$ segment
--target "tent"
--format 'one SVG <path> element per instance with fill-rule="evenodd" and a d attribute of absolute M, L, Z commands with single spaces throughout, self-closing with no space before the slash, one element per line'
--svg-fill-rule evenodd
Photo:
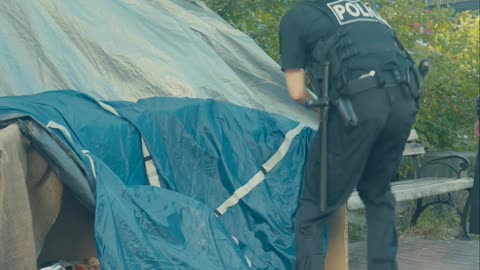
<path fill-rule="evenodd" d="M 10 269 L 36 269 L 32 258 L 44 259 L 66 251 L 59 243 L 52 251 L 44 246 L 72 236 L 80 254 L 85 256 L 98 255 L 103 269 L 292 269 L 294 262 L 294 217 L 301 188 L 302 172 L 309 145 L 314 136 L 317 119 L 315 113 L 295 104 L 288 98 L 279 67 L 246 35 L 233 28 L 199 1 L 175 0 L 149 1 L 108 0 L 102 1 L 21 1 L 8 0 L 0 2 L 0 108 L 0 207 L 6 214 L 0 218 L 0 259 L 24 263 Z M 18 258 L 10 252 L 19 244 L 18 237 L 33 240 L 30 247 L 18 246 L 30 255 Z M 21 222 L 29 234 L 8 235 Z M 93 225 L 90 213 L 94 213 L 94 232 L 84 228 Z"/>
<path fill-rule="evenodd" d="M 73 1 L 25 1 L 5 0 L 0 3 L 0 69 L 0 95 L 17 95 L 32 94 L 55 89 L 74 89 L 102 100 L 119 100 L 135 102 L 139 99 L 158 96 L 167 97 L 184 97 L 212 99 L 285 116 L 316 129 L 318 119 L 315 114 L 291 101 L 285 89 L 283 75 L 279 66 L 246 35 L 231 26 L 209 9 L 201 1 L 185 0 L 96 1 L 90 0 L 79 2 Z"/>

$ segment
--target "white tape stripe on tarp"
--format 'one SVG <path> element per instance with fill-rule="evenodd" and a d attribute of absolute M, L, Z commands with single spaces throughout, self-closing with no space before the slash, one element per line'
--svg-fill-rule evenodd
<path fill-rule="evenodd" d="M 157 170 L 153 161 L 149 150 L 145 143 L 143 136 L 141 136 L 142 147 L 142 151 L 144 159 L 144 163 L 147 176 L 150 185 L 158 187 L 161 187 L 159 178 Z M 96 102 L 102 107 L 102 108 L 111 113 L 121 118 L 122 118 L 118 112 L 111 106 L 103 102 L 99 101 Z"/>
<path fill-rule="evenodd" d="M 284 141 L 277 151 L 262 167 L 268 172 L 269 172 L 284 158 L 287 153 L 290 147 L 292 141 L 294 137 L 295 137 L 302 131 L 305 126 L 300 124 L 295 128 L 291 130 L 285 135 L 285 139 Z"/>
<path fill-rule="evenodd" d="M 244 256 L 244 257 L 246 260 L 249 267 L 250 268 L 252 268 L 253 265 L 250 259 L 245 255 Z"/>
<path fill-rule="evenodd" d="M 247 263 L 250 269 L 251 268 L 252 268 L 253 265 L 251 261 L 248 257 L 249 256 L 244 255 L 244 259 L 245 258 Z M 233 236 L 231 236 L 237 246 L 241 245 L 240 244 L 240 241 L 236 237 L 232 235 Z"/>
<path fill-rule="evenodd" d="M 115 109 L 111 106 L 103 102 L 99 101 L 97 101 L 97 102 L 102 108 L 119 117 L 121 117 Z"/>
<path fill-rule="evenodd" d="M 50 128 L 60 130 L 65 137 L 70 141 L 70 143 L 74 144 L 73 139 L 69 131 L 64 126 L 53 121 L 49 121 L 47 125 L 47 128 Z"/>
<path fill-rule="evenodd" d="M 70 133 L 66 127 L 53 121 L 49 121 L 47 125 L 47 128 L 55 129 L 60 130 L 65 137 L 73 144 L 74 144 L 73 139 Z M 95 168 L 93 158 L 89 155 L 89 151 L 87 150 L 83 150 L 81 151 L 89 160 L 93 175 L 96 180 L 97 176 Z"/>
<path fill-rule="evenodd" d="M 245 185 L 237 189 L 231 197 L 227 199 L 224 203 L 217 208 L 216 211 L 220 215 L 222 215 L 226 213 L 227 209 L 238 204 L 239 200 L 245 196 L 258 185 L 262 182 L 264 181 L 265 177 L 264 173 L 262 171 L 258 171 L 256 175 L 250 179 Z"/>
<path fill-rule="evenodd" d="M 93 158 L 89 155 L 89 151 L 87 150 L 82 150 L 82 153 L 89 159 L 92 172 L 95 179 L 97 178 L 97 176 L 94 163 Z"/>
<path fill-rule="evenodd" d="M 151 186 L 160 187 L 161 187 L 159 178 L 158 173 L 150 153 L 147 147 L 143 138 L 142 136 L 141 140 L 142 144 L 142 149 L 144 160 L 145 165 L 148 179 Z"/>
<path fill-rule="evenodd" d="M 236 190 L 231 197 L 227 199 L 224 203 L 217 208 L 215 212 L 219 214 L 216 215 L 223 215 L 227 210 L 229 208 L 236 205 L 240 200 L 254 189 L 258 185 L 264 181 L 265 175 L 263 171 L 261 170 L 254 175 L 246 184 Z M 284 158 L 290 147 L 292 140 L 302 131 L 305 126 L 300 123 L 298 126 L 288 132 L 287 133 L 283 142 L 277 151 L 262 167 L 264 171 L 269 172 Z"/>

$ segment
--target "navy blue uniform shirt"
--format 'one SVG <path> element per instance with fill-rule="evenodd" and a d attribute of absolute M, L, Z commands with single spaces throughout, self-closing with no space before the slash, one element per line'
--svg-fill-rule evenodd
<path fill-rule="evenodd" d="M 324 39 L 331 34 L 333 27 L 333 23 L 328 15 L 324 14 L 321 10 L 313 8 L 299 2 L 295 7 L 285 14 L 280 23 L 279 40 L 280 38 L 280 48 L 281 64 L 282 70 L 291 69 L 305 69 L 312 51 L 317 42 L 321 39 Z"/>

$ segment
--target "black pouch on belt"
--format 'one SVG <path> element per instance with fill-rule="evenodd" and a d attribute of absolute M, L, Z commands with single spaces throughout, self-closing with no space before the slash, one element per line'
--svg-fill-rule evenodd
<path fill-rule="evenodd" d="M 412 67 L 407 70 L 407 79 L 410 91 L 411 94 L 413 98 L 417 99 L 421 96 L 422 92 L 423 77 L 420 73 L 418 69 L 414 67 Z"/>

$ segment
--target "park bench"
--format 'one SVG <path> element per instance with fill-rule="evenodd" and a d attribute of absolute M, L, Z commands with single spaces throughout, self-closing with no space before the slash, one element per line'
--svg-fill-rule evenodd
<path fill-rule="evenodd" d="M 451 153 L 446 153 L 432 159 L 421 159 L 426 153 L 426 148 L 422 145 L 416 142 L 418 139 L 418 134 L 412 130 L 407 143 L 404 149 L 403 157 L 411 160 L 413 171 L 410 178 L 399 180 L 398 176 L 392 182 L 392 190 L 397 202 L 410 201 L 416 200 L 416 207 L 411 219 L 411 225 L 415 226 L 423 211 L 430 206 L 437 204 L 443 204 L 448 205 L 454 208 L 460 217 L 463 236 L 468 239 L 467 220 L 468 212 L 471 202 L 473 183 L 473 179 L 467 175 L 470 162 L 467 158 L 459 154 Z M 350 197 L 346 208 L 350 211 L 364 208 L 364 204 L 360 198 L 356 190 Z M 443 176 L 429 176 L 425 174 L 425 170 L 433 166 L 442 166 L 454 173 Z M 452 199 L 452 193 L 459 191 L 469 191 L 468 197 L 463 207 L 458 207 Z"/>

